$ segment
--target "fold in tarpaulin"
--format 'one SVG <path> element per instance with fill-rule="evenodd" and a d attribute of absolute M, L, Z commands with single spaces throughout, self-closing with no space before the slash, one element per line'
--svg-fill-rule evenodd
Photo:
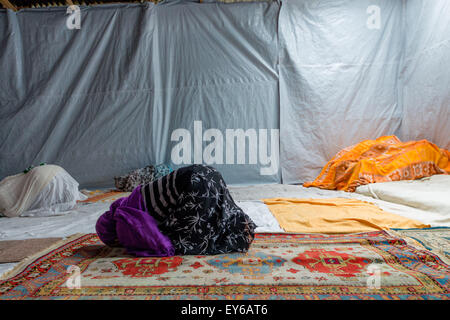
<path fill-rule="evenodd" d="M 399 92 L 403 110 L 402 117 L 401 133 L 399 135 L 402 140 L 415 140 L 426 139 L 445 149 L 450 149 L 450 78 L 448 70 L 450 70 L 450 1 L 444 0 L 425 1 L 421 0 L 407 0 L 405 4 L 404 18 L 405 30 L 404 56 L 400 75 L 402 83 Z"/>
<path fill-rule="evenodd" d="M 435 145 L 427 140 L 402 142 L 395 136 L 386 136 L 373 140 L 367 140 L 341 150 L 338 154 L 329 161 L 315 180 L 311 182 L 304 182 L 303 187 L 315 187 L 333 190 L 341 190 L 353 192 L 358 186 L 372 183 L 405 180 L 413 180 L 437 174 L 450 174 L 450 152 Z"/>
<path fill-rule="evenodd" d="M 263 200 L 277 220 L 280 225 L 286 232 L 309 233 L 353 233 L 388 229 L 395 228 L 403 229 L 414 228 L 425 228 L 431 226 L 421 222 L 384 211 L 375 205 L 360 200 L 339 198 L 317 199 L 277 198 Z"/>

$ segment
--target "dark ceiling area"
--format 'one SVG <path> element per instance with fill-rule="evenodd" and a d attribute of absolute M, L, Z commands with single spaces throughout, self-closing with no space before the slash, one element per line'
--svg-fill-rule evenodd
<path fill-rule="evenodd" d="M 158 0 L 143 0 L 139 1 L 135 0 L 104 0 L 106 1 L 98 0 L 52 0 L 54 1 L 46 0 L 0 0 L 0 8 L 6 8 L 11 9 L 15 11 L 26 8 L 38 8 L 53 7 L 73 5 L 84 5 L 82 6 L 91 5 L 97 5 L 111 3 L 142 3 L 147 1 L 156 3 L 162 1 Z"/>

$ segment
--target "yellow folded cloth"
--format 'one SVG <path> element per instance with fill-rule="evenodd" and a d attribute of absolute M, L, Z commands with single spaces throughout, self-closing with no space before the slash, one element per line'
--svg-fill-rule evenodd
<path fill-rule="evenodd" d="M 307 233 L 352 233 L 365 232 L 395 228 L 407 229 L 410 228 L 426 228 L 431 226 L 421 222 L 384 211 L 374 204 L 354 199 L 339 198 L 317 199 L 281 198 L 274 198 L 270 199 L 262 199 L 277 220 L 280 225 L 286 232 Z"/>
<path fill-rule="evenodd" d="M 450 151 L 438 147 L 434 144 L 426 140 L 402 142 L 395 136 L 384 136 L 374 140 L 366 140 L 344 149 L 339 152 L 328 162 L 314 181 L 304 183 L 303 187 L 316 187 L 324 189 L 341 190 L 352 192 L 360 185 L 372 183 L 405 180 L 413 180 L 437 174 L 450 174 Z"/>

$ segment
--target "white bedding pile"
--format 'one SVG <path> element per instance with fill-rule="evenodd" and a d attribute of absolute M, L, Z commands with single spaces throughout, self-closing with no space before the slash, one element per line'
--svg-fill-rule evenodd
<path fill-rule="evenodd" d="M 80 193 L 78 189 L 79 183 L 65 171 L 62 167 L 54 165 L 42 165 L 32 169 L 26 173 L 21 173 L 4 178 L 0 183 L 0 214 L 10 217 L 25 216 L 47 216 L 61 214 L 74 208 L 77 200 L 83 200 L 87 197 Z"/>
<path fill-rule="evenodd" d="M 423 219 L 428 219 L 433 218 L 433 225 L 441 225 L 450 226 L 450 175 L 435 175 L 417 180 L 408 180 L 380 183 L 375 183 L 358 187 L 356 193 L 373 198 L 414 208 L 427 213 L 417 218 L 418 220 Z"/>

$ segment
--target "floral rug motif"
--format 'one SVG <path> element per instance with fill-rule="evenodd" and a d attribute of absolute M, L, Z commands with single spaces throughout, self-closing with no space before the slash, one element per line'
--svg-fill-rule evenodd
<path fill-rule="evenodd" d="M 257 234 L 248 254 L 234 253 L 210 256 L 178 256 L 158 258 L 154 257 L 139 258 L 127 255 L 122 248 L 111 248 L 104 246 L 95 234 L 77 235 L 25 261 L 8 275 L 8 279 L 0 280 L 0 299 L 237 299 L 241 300 L 248 299 L 450 299 L 450 267 L 436 255 L 422 247 L 413 245 L 387 231 L 377 231 L 367 233 L 336 235 L 312 234 Z"/>

